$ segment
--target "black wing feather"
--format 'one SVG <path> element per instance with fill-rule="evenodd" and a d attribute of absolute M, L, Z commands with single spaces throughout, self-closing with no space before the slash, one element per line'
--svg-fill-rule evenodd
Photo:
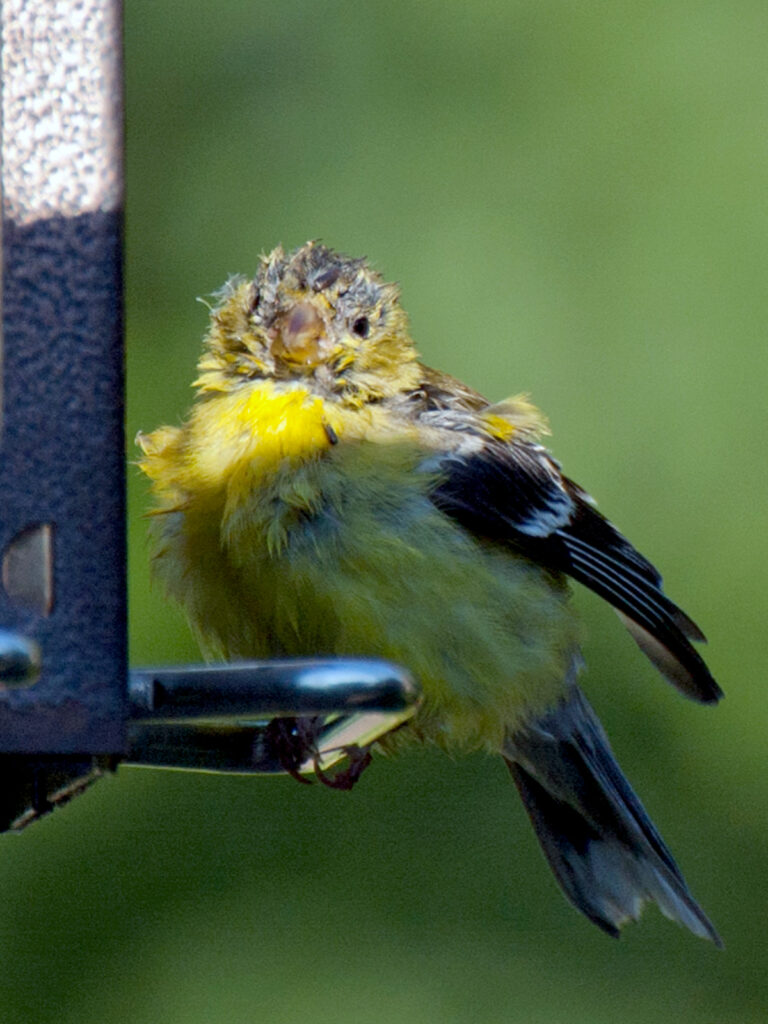
<path fill-rule="evenodd" d="M 553 458 L 540 445 L 486 440 L 478 450 L 466 454 L 452 453 L 441 462 L 443 473 L 431 496 L 440 509 L 479 535 L 510 545 L 553 572 L 563 572 L 585 585 L 614 606 L 638 645 L 665 677 L 689 697 L 705 703 L 716 702 L 723 694 L 691 642 L 705 640 L 695 623 L 663 593 L 661 575 L 593 505 L 587 494 L 562 474 Z"/>

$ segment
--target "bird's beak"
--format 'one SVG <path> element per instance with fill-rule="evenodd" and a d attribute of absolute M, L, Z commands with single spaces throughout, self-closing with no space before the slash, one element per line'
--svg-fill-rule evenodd
<path fill-rule="evenodd" d="M 330 346 L 324 322 L 314 305 L 310 302 L 305 301 L 297 304 L 278 319 L 272 349 L 274 355 L 283 361 L 294 366 L 311 368 L 316 366 L 330 355 Z"/>

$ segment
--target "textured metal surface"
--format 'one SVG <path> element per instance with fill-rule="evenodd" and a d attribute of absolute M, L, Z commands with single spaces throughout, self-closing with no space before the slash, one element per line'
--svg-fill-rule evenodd
<path fill-rule="evenodd" d="M 0 434 L 0 543 L 4 564 L 4 586 L 0 588 L 0 624 L 36 641 L 43 655 L 39 681 L 25 689 L 0 689 L 0 753 L 105 754 L 121 751 L 124 743 L 125 631 L 124 479 L 122 405 L 121 288 L 121 181 L 120 8 L 107 0 L 55 4 L 47 0 L 4 0 L 2 11 L 2 187 L 3 197 L 2 422 Z M 29 537 L 45 538 L 45 543 L 30 544 Z"/>
<path fill-rule="evenodd" d="M 122 201 L 121 13 L 119 4 L 102 0 L 67 0 L 61 4 L 48 0 L 3 0 L 2 13 L 4 212 L 18 226 L 49 218 L 76 217 L 88 212 L 118 210 Z"/>

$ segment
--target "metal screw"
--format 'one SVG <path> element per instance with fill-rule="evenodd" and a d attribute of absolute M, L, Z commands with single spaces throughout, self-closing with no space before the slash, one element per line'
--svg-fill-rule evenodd
<path fill-rule="evenodd" d="M 31 686 L 36 680 L 39 675 L 41 666 L 41 650 L 35 642 L 14 632 L 4 629 L 0 629 L 0 686 L 9 688 Z"/>

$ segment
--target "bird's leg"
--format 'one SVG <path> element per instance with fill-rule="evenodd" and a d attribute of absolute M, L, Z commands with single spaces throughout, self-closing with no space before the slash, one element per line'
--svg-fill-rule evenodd
<path fill-rule="evenodd" d="M 353 745 L 342 748 L 344 753 L 348 759 L 347 767 L 331 775 L 324 772 L 320 767 L 317 756 L 315 760 L 314 767 L 316 777 L 326 786 L 341 790 L 351 790 L 372 760 L 372 755 L 369 746 L 363 747 Z"/>
<path fill-rule="evenodd" d="M 299 782 L 312 785 L 312 781 L 300 773 L 301 766 L 311 757 L 317 758 L 317 739 L 320 721 L 319 717 L 299 718 L 278 717 L 270 721 L 266 729 L 266 733 L 270 747 L 285 771 Z"/>

